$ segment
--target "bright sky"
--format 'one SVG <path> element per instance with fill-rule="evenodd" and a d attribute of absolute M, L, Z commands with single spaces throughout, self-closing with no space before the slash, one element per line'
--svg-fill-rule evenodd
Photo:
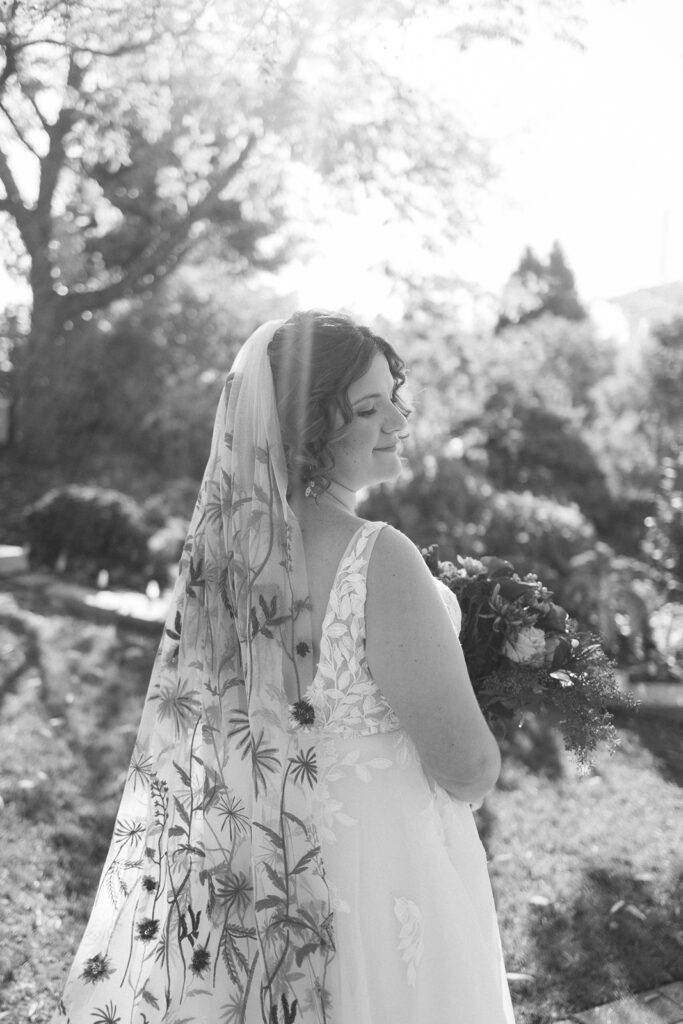
<path fill-rule="evenodd" d="M 415 61 L 416 73 L 445 95 L 469 128 L 494 141 L 494 158 L 501 172 L 480 212 L 480 225 L 471 241 L 461 244 L 454 272 L 498 293 L 528 243 L 544 256 L 556 238 L 563 245 L 583 299 L 606 298 L 644 287 L 683 279 L 683 142 L 681 102 L 683 95 L 683 0 L 588 0 L 588 21 L 584 51 L 553 40 L 542 30 L 524 47 L 484 40 L 462 55 L 437 49 L 419 34 L 403 41 L 404 51 Z M 369 314 L 386 290 L 371 266 L 395 248 L 395 239 L 387 231 L 377 234 L 366 222 L 335 224 L 322 239 L 327 254 L 308 268 L 300 294 L 302 304 L 338 305 Z M 364 238 L 365 259 L 359 258 L 359 236 Z M 346 253 L 339 255 L 339 246 L 347 241 Z"/>

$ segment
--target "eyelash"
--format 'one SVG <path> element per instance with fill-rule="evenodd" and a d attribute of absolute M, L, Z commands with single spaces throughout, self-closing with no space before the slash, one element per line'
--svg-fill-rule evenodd
<path fill-rule="evenodd" d="M 364 418 L 368 418 L 373 415 L 378 411 L 376 406 L 371 409 L 367 410 L 358 411 L 357 415 Z M 397 394 L 392 394 L 391 401 L 393 405 L 397 405 L 399 400 Z"/>

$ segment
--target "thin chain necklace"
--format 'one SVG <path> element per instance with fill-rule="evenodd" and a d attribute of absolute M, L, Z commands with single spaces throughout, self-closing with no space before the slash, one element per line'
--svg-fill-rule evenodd
<path fill-rule="evenodd" d="M 355 492 L 343 485 L 337 483 L 336 486 L 341 487 L 352 497 L 354 503 L 348 503 L 341 498 L 334 494 L 330 488 L 323 491 L 320 497 L 326 496 L 334 501 L 348 512 L 353 513 L 355 512 Z"/>

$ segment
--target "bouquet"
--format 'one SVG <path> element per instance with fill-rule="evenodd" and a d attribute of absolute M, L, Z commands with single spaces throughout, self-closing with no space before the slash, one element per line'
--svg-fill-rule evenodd
<path fill-rule="evenodd" d="M 520 577 L 509 562 L 494 557 L 458 558 L 458 564 L 439 561 L 437 544 L 422 551 L 429 569 L 456 595 L 462 612 L 460 639 L 471 679 L 480 706 L 496 734 L 505 731 L 507 723 L 515 718 L 521 726 L 525 712 L 552 711 L 556 712 L 566 748 L 572 752 L 582 770 L 590 766 L 593 752 L 599 742 L 606 742 L 612 752 L 618 741 L 608 706 L 636 707 L 634 699 L 618 687 L 612 662 L 608 660 L 597 637 L 579 630 L 566 611 L 552 600 L 552 594 L 533 573 Z"/>

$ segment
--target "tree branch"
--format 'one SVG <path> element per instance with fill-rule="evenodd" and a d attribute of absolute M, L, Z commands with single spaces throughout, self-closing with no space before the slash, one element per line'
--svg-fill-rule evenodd
<path fill-rule="evenodd" d="M 66 40 L 47 37 L 45 38 L 36 38 L 19 41 L 14 44 L 14 51 L 18 53 L 19 51 L 24 50 L 32 46 L 41 45 L 49 45 L 64 48 L 68 47 L 65 41 Z"/>
<path fill-rule="evenodd" d="M 257 136 L 252 132 L 241 151 L 233 162 L 221 172 L 217 173 L 216 178 L 205 196 L 188 211 L 188 216 L 192 222 L 202 218 L 206 213 L 207 208 L 218 198 L 220 194 L 235 177 L 243 167 L 257 142 Z"/>
<path fill-rule="evenodd" d="M 20 142 L 38 159 L 40 159 L 40 154 L 28 140 L 6 107 L 0 101 L 0 110 L 6 117 L 13 129 Z"/>
<path fill-rule="evenodd" d="M 65 158 L 64 139 L 78 115 L 72 107 L 63 107 L 54 123 L 47 128 L 49 144 L 47 153 L 42 160 L 38 198 L 36 206 L 37 217 L 46 239 L 49 235 L 49 226 L 51 219 L 51 210 L 54 193 Z M 84 72 L 76 63 L 72 53 L 70 57 L 66 83 L 66 89 L 78 91 Z"/>
<path fill-rule="evenodd" d="M 189 239 L 187 228 L 170 233 L 163 244 L 159 244 L 132 264 L 126 272 L 116 281 L 95 290 L 74 292 L 62 298 L 60 302 L 63 320 L 74 319 L 86 310 L 104 309 L 118 299 L 148 291 L 155 282 L 167 273 L 173 261 L 179 260 L 199 239 Z"/>
<path fill-rule="evenodd" d="M 4 92 L 8 82 L 12 76 L 16 71 L 16 47 L 13 45 L 8 36 L 3 39 L 3 47 L 5 54 L 5 65 L 0 75 L 0 97 Z"/>
<path fill-rule="evenodd" d="M 44 130 L 49 132 L 50 122 L 46 119 L 33 95 L 25 90 L 20 80 L 19 80 L 22 87 L 22 93 L 30 102 Z"/>
<path fill-rule="evenodd" d="M 148 38 L 135 42 L 123 43 L 116 47 L 110 50 L 85 46 L 73 46 L 73 53 L 85 54 L 109 58 L 115 58 L 123 56 L 149 48 L 154 43 L 163 38 L 163 33 L 151 34 Z"/>
<path fill-rule="evenodd" d="M 27 240 L 26 236 L 30 214 L 30 210 L 26 207 L 4 152 L 0 148 L 0 179 L 6 191 L 6 198 L 2 200 L 4 209 L 14 217 L 25 244 Z"/>
<path fill-rule="evenodd" d="M 75 44 L 68 44 L 66 40 L 49 37 L 26 39 L 14 44 L 13 50 L 14 54 L 35 45 L 52 45 L 67 49 L 73 54 L 85 54 L 110 58 L 116 58 L 146 49 L 162 39 L 168 32 L 167 28 L 163 27 L 156 31 L 151 31 L 149 35 L 143 39 L 124 42 L 110 49 Z M 174 39 L 190 34 L 195 28 L 197 19 L 195 16 L 185 27 L 174 32 Z"/>
<path fill-rule="evenodd" d="M 118 280 L 95 290 L 71 293 L 63 298 L 61 305 L 65 313 L 65 319 L 73 319 L 85 311 L 104 308 L 112 302 L 129 294 L 138 294 L 150 289 L 150 276 L 153 283 L 167 272 L 172 262 L 187 252 L 198 240 L 188 237 L 192 225 L 209 216 L 212 207 L 217 201 L 224 190 L 241 170 L 257 142 L 257 135 L 251 134 L 235 161 L 218 174 L 204 197 L 187 210 L 187 214 L 137 258 L 131 264 Z"/>

